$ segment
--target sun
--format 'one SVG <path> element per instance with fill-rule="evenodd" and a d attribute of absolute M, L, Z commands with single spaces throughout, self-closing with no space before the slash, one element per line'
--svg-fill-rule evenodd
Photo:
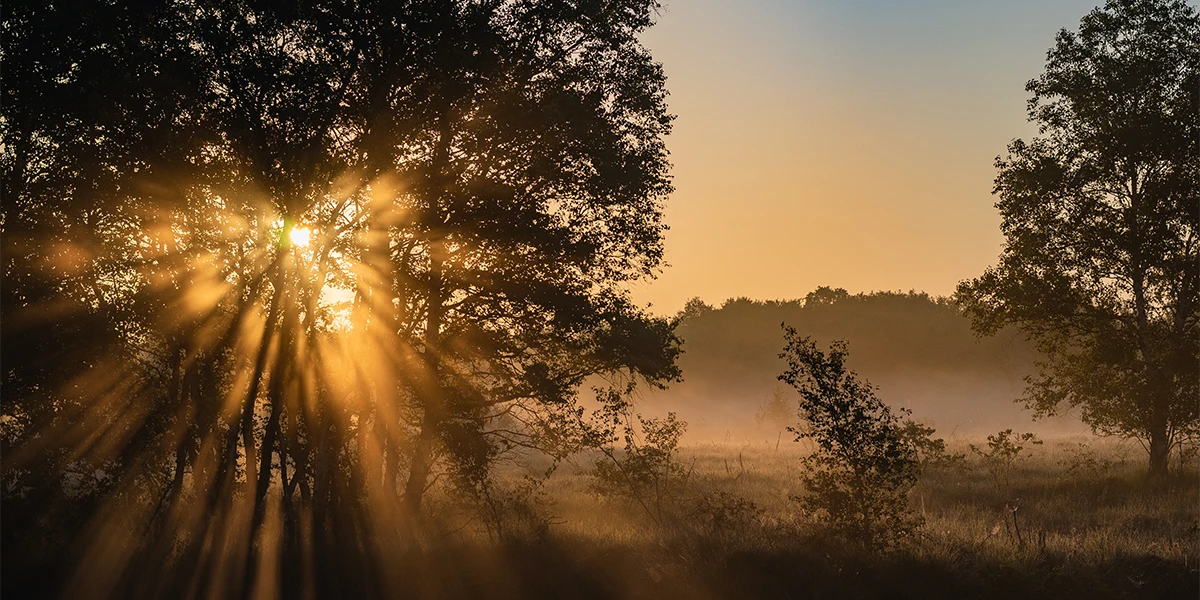
<path fill-rule="evenodd" d="M 304 247 L 309 244 L 311 236 L 311 229 L 304 227 L 293 227 L 288 234 L 291 244 L 297 247 Z"/>

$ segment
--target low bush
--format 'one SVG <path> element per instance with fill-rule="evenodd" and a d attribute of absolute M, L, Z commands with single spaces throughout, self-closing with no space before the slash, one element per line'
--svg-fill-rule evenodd
<path fill-rule="evenodd" d="M 801 396 L 800 411 L 805 425 L 792 429 L 798 441 L 808 438 L 816 443 L 816 450 L 802 460 L 805 471 L 800 477 L 807 491 L 794 497 L 808 515 L 837 534 L 871 547 L 880 548 L 892 547 L 910 536 L 921 520 L 908 506 L 907 493 L 916 484 L 921 464 L 920 451 L 910 437 L 921 433 L 926 440 L 931 432 L 910 426 L 876 396 L 871 385 L 846 367 L 847 344 L 836 340 L 826 354 L 812 340 L 785 326 L 786 349 L 781 356 L 789 366 L 779 378 L 795 388 Z"/>

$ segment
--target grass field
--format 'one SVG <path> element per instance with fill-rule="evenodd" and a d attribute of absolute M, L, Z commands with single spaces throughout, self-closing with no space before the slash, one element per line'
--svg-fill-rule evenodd
<path fill-rule="evenodd" d="M 802 515 L 790 496 L 802 493 L 797 478 L 804 447 L 785 438 L 782 443 L 696 445 L 680 449 L 678 458 L 687 478 L 662 493 L 662 512 L 628 499 L 595 494 L 588 458 L 561 466 L 530 502 L 502 502 L 496 513 L 506 525 L 503 538 L 477 520 L 463 520 L 448 496 L 437 505 L 444 524 L 443 536 L 464 568 L 448 570 L 423 590 L 430 596 L 650 598 L 1200 598 L 1200 476 L 1195 461 L 1179 466 L 1166 482 L 1146 478 L 1144 452 L 1135 444 L 1079 437 L 1051 439 L 1022 451 L 1007 472 L 994 472 L 968 445 L 982 440 L 950 441 L 949 452 L 965 454 L 964 459 L 927 468 L 908 500 L 924 521 L 916 536 L 887 553 L 840 541 Z M 514 484 L 523 468 L 515 464 L 500 477 Z M 430 564 L 445 564 L 434 552 Z"/>

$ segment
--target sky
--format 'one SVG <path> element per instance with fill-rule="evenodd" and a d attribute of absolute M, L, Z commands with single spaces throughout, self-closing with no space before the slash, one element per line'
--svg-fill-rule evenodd
<path fill-rule="evenodd" d="M 890 290 L 951 294 L 958 281 L 976 276 L 997 260 L 1003 241 L 993 195 L 994 162 L 1012 139 L 1037 134 L 1026 118 L 1026 82 L 1040 74 L 1057 30 L 1077 25 L 1102 0 L 666 0 L 658 22 L 642 39 L 667 72 L 670 110 L 677 116 L 669 144 L 676 190 L 667 203 L 666 266 L 656 280 L 634 285 L 633 298 L 660 314 L 673 314 L 692 296 L 716 305 L 733 296 L 766 300 L 800 298 L 820 285 L 847 288 L 851 293 Z"/>

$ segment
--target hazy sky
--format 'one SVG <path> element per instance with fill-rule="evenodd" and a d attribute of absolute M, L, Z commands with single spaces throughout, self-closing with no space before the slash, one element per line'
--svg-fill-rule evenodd
<path fill-rule="evenodd" d="M 1025 82 L 1041 73 L 1046 53 L 1060 27 L 1077 29 L 1080 18 L 1103 0 L 666 0 L 659 22 L 643 39 L 667 72 L 671 111 L 678 116 L 669 144 L 677 190 L 668 203 L 667 268 L 657 281 L 634 288 L 635 298 L 660 313 L 671 314 L 693 295 L 715 304 L 735 295 L 767 300 L 795 298 L 822 284 L 854 291 L 913 289 L 948 295 L 959 280 L 974 276 L 995 261 L 1003 241 L 991 191 L 995 160 L 1011 139 L 1035 133 L 1025 121 Z"/>

